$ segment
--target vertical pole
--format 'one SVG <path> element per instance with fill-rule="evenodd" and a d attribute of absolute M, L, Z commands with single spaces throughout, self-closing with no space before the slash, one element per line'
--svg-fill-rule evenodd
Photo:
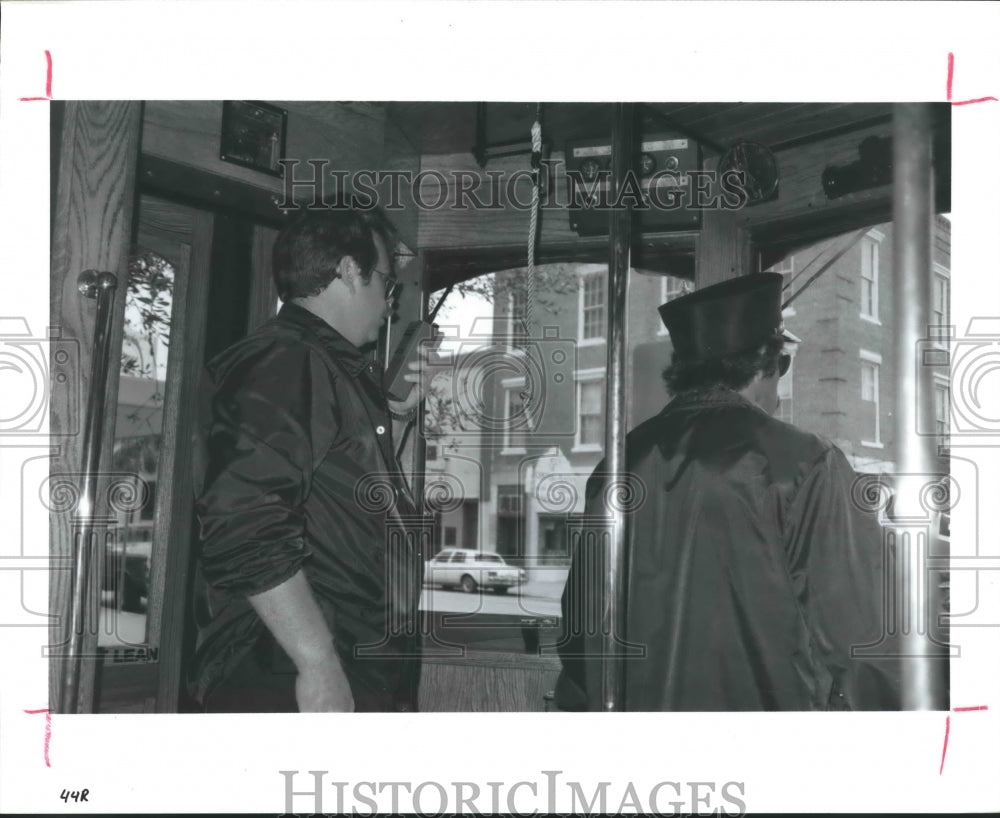
<path fill-rule="evenodd" d="M 622 208 L 612 208 L 610 215 L 608 289 L 607 371 L 605 447 L 608 484 L 620 484 L 625 465 L 625 379 L 627 326 L 626 302 L 631 240 L 631 202 L 627 196 Z M 624 633 L 626 576 L 624 570 L 626 549 L 624 513 L 613 504 L 608 504 L 610 531 L 607 566 L 604 582 L 605 617 L 602 668 L 602 697 L 604 711 L 623 710 L 623 659 L 617 655 L 616 636 Z M 634 103 L 615 103 L 613 107 L 611 184 L 612 202 L 617 201 L 633 164 Z"/>
<path fill-rule="evenodd" d="M 932 122 L 929 103 L 905 103 L 894 107 L 893 159 L 894 173 L 893 209 L 894 229 L 893 265 L 894 353 L 897 384 L 895 411 L 899 463 L 894 515 L 903 524 L 928 518 L 920 501 L 921 489 L 937 470 L 934 436 L 918 434 L 917 419 L 933 417 L 931 376 L 914 356 L 919 355 L 919 341 L 927 337 L 930 311 L 933 227 Z M 933 643 L 927 626 L 933 613 L 930 609 L 927 588 L 926 537 L 897 537 L 897 563 L 904 567 L 902 597 L 896 604 L 901 615 L 903 656 L 903 708 L 908 710 L 947 709 L 943 672 L 946 661 Z"/>
<path fill-rule="evenodd" d="M 68 661 L 61 691 L 59 713 L 77 713 L 80 688 L 80 672 L 85 646 L 86 627 L 91 623 L 86 613 L 92 606 L 97 590 L 93 586 L 91 558 L 94 549 L 105 547 L 97 529 L 97 483 L 99 478 L 106 400 L 105 391 L 110 367 L 113 302 L 117 281 L 113 274 L 87 271 L 80 276 L 80 291 L 83 296 L 97 299 L 97 309 L 91 379 L 84 426 L 83 471 L 79 507 L 80 523 L 74 544 L 73 583 L 68 619 L 70 623 Z"/>

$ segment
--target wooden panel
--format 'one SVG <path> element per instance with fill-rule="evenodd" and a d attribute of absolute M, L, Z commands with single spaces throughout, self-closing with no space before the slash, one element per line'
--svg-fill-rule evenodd
<path fill-rule="evenodd" d="M 327 159 L 331 169 L 352 171 L 380 167 L 383 151 L 384 109 L 375 105 L 336 103 L 274 102 L 277 106 L 288 110 L 286 157 L 305 161 L 309 159 Z M 219 157 L 222 111 L 222 101 L 150 101 L 145 104 L 142 144 L 143 152 L 191 165 L 225 177 L 245 182 L 281 194 L 284 186 L 281 178 L 222 161 Z M 313 170 L 305 167 L 302 175 L 308 178 Z"/>
<path fill-rule="evenodd" d="M 697 248 L 695 262 L 695 282 L 697 289 L 752 272 L 751 266 L 752 256 L 748 231 L 739 227 L 736 215 L 733 211 L 707 211 L 703 216 L 702 230 L 697 242 Z"/>
<path fill-rule="evenodd" d="M 484 172 L 466 155 L 441 155 L 423 157 L 421 172 L 428 174 L 436 172 L 444 175 L 447 185 L 443 190 L 435 175 L 426 176 L 417 196 L 428 207 L 420 209 L 418 246 L 422 249 L 433 248 L 523 246 L 526 264 L 531 192 L 531 181 L 523 172 L 530 168 L 529 156 L 506 157 L 489 162 Z M 550 244 L 572 243 L 579 237 L 570 229 L 565 170 L 562 154 L 553 154 L 552 158 L 555 168 L 552 203 L 541 210 L 539 243 L 545 247 Z M 483 210 L 474 206 L 471 197 L 459 197 L 455 172 L 471 174 L 472 184 L 477 185 L 476 199 L 489 207 Z M 503 173 L 499 178 L 499 195 L 491 187 L 491 180 L 487 173 Z"/>
<path fill-rule="evenodd" d="M 136 163 L 138 155 L 141 104 L 130 102 L 74 102 L 66 104 L 60 149 L 59 179 L 54 220 L 51 268 L 51 317 L 63 338 L 79 342 L 79 361 L 70 363 L 70 383 L 81 383 L 84 399 L 89 393 L 94 325 L 94 302 L 78 295 L 77 278 L 86 268 L 113 272 L 118 278 L 109 348 L 121 349 L 127 274 L 128 250 L 131 236 Z M 52 571 L 50 586 L 50 610 L 63 619 L 52 628 L 51 643 L 56 646 L 65 643 L 67 622 L 64 616 L 71 602 L 70 571 Z M 50 516 L 50 554 L 56 559 L 72 556 L 71 510 Z M 51 468 L 52 475 L 81 472 L 82 434 L 63 438 Z M 64 435 L 83 422 L 81 417 L 71 416 L 72 404 L 56 389 L 49 408 L 52 436 Z M 92 659 L 82 662 L 79 711 L 91 711 L 94 685 L 94 663 Z M 50 666 L 50 708 L 58 711 L 58 696 L 64 673 L 63 663 L 54 660 Z M 104 432 L 101 463 L 110 463 L 115 412 L 104 412 Z M 118 367 L 112 366 L 109 373 L 104 405 L 113 406 L 118 392 Z M 108 515 L 107 479 L 98 482 L 96 514 Z M 97 622 L 88 622 L 84 650 L 86 655 L 96 655 Z M 101 576 L 102 549 L 96 549 L 97 577 Z"/>
<path fill-rule="evenodd" d="M 384 152 L 380 166 L 381 170 L 406 172 L 412 179 L 420 169 L 420 151 L 414 146 L 411 136 L 393 119 L 387 118 L 385 123 Z M 419 214 L 417 208 L 412 206 L 412 196 L 410 183 L 401 177 L 399 188 L 399 201 L 405 206 L 400 210 L 388 210 L 387 214 L 396 230 L 401 241 L 411 248 L 417 248 Z M 391 204 L 391 192 L 387 183 L 380 187 L 381 201 L 383 207 Z"/>
<path fill-rule="evenodd" d="M 858 145 L 869 136 L 891 136 L 891 123 L 835 137 L 819 143 L 805 145 L 776 153 L 779 172 L 779 195 L 775 200 L 742 209 L 737 219 L 739 226 L 749 228 L 755 232 L 770 225 L 801 217 L 812 221 L 822 220 L 827 223 L 828 236 L 851 229 L 856 212 L 885 213 L 884 221 L 891 219 L 891 184 L 832 199 L 827 198 L 822 188 L 821 175 L 824 167 L 850 165 L 858 160 Z M 839 220 L 848 225 L 841 228 L 833 227 Z"/>
<path fill-rule="evenodd" d="M 247 332 L 251 332 L 276 314 L 278 296 L 272 274 L 272 250 L 278 231 L 272 228 L 257 226 L 254 230 L 251 254 L 251 274 L 250 299 L 248 313 Z"/>
<path fill-rule="evenodd" d="M 178 216 L 186 221 L 191 231 L 189 268 L 175 291 L 175 302 L 171 325 L 171 347 L 166 378 L 169 387 L 165 396 L 162 450 L 165 459 L 160 469 L 172 478 L 159 481 L 160 493 L 157 501 L 154 552 L 157 583 L 151 582 L 149 605 L 149 642 L 160 649 L 160 656 L 156 705 L 157 712 L 176 712 L 180 692 L 184 627 L 188 615 L 186 590 L 192 553 L 191 537 L 193 510 L 192 474 L 194 469 L 196 412 L 200 387 L 207 313 L 213 219 L 208 212 L 172 205 Z"/>
<path fill-rule="evenodd" d="M 419 702 L 420 710 L 426 712 L 537 712 L 545 710 L 544 695 L 554 689 L 561 665 L 557 658 L 530 657 L 526 655 L 470 651 L 460 659 L 425 658 L 422 672 Z"/>

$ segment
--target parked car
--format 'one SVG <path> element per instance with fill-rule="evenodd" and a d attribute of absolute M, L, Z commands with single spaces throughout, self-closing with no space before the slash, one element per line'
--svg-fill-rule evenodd
<path fill-rule="evenodd" d="M 459 587 L 467 593 L 473 593 L 479 586 L 491 589 L 498 594 L 506 593 L 509 588 L 518 585 L 526 580 L 526 571 L 507 564 L 498 553 L 464 549 L 449 548 L 441 551 L 429 562 L 425 576 L 427 583 L 444 587 Z"/>

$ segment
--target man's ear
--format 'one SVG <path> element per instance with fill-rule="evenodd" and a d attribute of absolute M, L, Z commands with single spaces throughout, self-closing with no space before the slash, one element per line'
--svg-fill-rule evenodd
<path fill-rule="evenodd" d="M 356 260 L 351 255 L 344 255 L 340 260 L 336 268 L 338 276 L 343 279 L 344 283 L 353 294 L 356 283 L 360 278 L 361 269 Z"/>

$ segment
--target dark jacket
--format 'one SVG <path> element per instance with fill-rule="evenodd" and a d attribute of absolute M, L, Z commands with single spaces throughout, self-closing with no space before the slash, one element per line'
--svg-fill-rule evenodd
<path fill-rule="evenodd" d="M 877 643 L 882 632 L 883 556 L 881 526 L 851 500 L 854 474 L 841 451 L 827 441 L 775 419 L 734 392 L 722 389 L 678 397 L 658 415 L 627 435 L 628 496 L 627 607 L 624 654 L 624 709 L 632 711 L 690 711 L 898 709 L 899 675 L 896 665 L 851 657 L 851 646 Z M 565 637 L 560 649 L 565 667 L 558 686 L 558 703 L 565 709 L 601 709 L 600 627 L 593 627 L 593 614 L 604 612 L 596 552 L 577 549 L 563 598 Z M 597 470 L 588 484 L 588 514 L 603 514 L 604 483 Z"/>
<path fill-rule="evenodd" d="M 422 554 L 406 527 L 417 512 L 394 455 L 390 416 L 374 362 L 313 313 L 288 303 L 275 318 L 210 362 L 211 410 L 204 427 L 205 469 L 195 508 L 201 525 L 200 568 L 207 586 L 196 611 L 198 645 L 189 676 L 189 692 L 199 703 L 255 647 L 268 640 L 270 635 L 246 598 L 277 586 L 303 569 L 328 622 L 355 695 L 392 694 L 404 685 L 416 651 L 416 615 L 422 581 Z"/>

